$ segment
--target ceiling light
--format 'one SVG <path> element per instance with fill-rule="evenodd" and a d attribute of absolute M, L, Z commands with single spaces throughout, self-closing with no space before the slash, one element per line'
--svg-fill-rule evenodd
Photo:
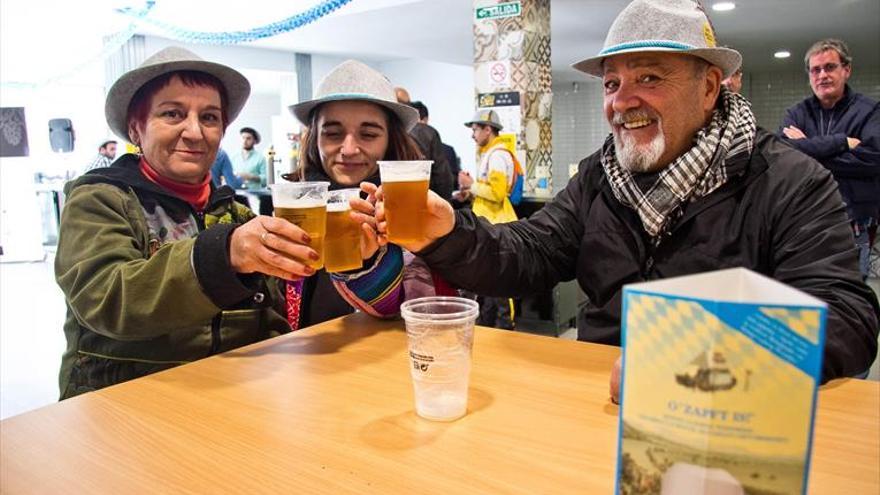
<path fill-rule="evenodd" d="M 781 50 L 774 53 L 774 57 L 780 59 L 790 58 L 791 54 L 790 52 L 786 50 Z"/>
<path fill-rule="evenodd" d="M 735 9 L 736 5 L 734 1 L 719 1 L 712 4 L 712 9 L 719 12 L 728 11 Z"/>

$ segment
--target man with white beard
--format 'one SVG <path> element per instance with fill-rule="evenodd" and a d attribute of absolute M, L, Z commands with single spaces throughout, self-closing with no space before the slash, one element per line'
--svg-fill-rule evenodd
<path fill-rule="evenodd" d="M 580 163 L 578 173 L 550 203 L 527 219 L 495 226 L 462 210 L 454 212 L 445 200 L 430 194 L 424 239 L 403 244 L 453 285 L 490 296 L 518 297 L 550 289 L 559 282 L 576 278 L 588 297 L 578 316 L 578 340 L 620 345 L 621 292 L 624 284 L 742 266 L 809 293 L 828 304 L 823 380 L 864 373 L 876 357 L 879 307 L 874 293 L 862 283 L 844 206 L 833 178 L 820 164 L 757 127 L 749 103 L 741 96 L 730 92 L 720 83 L 741 65 L 740 53 L 716 45 L 710 22 L 697 2 L 690 0 L 635 0 L 615 19 L 600 54 L 575 64 L 575 68 L 603 80 L 604 112 L 612 130 L 601 149 Z M 617 374 L 612 373 L 612 398 L 618 393 Z"/>

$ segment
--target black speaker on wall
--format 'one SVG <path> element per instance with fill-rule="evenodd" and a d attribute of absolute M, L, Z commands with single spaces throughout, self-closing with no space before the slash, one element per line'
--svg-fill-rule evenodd
<path fill-rule="evenodd" d="M 53 151 L 58 152 L 72 152 L 74 148 L 74 144 L 75 138 L 71 120 L 66 118 L 49 119 L 49 132 L 50 144 Z"/>

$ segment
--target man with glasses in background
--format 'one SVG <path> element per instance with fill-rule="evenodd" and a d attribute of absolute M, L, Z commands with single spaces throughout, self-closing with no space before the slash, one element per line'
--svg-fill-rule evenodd
<path fill-rule="evenodd" d="M 778 134 L 796 148 L 814 158 L 831 171 L 839 186 L 859 249 L 859 266 L 863 279 L 867 278 L 869 271 L 869 255 L 880 217 L 880 103 L 853 91 L 847 83 L 852 73 L 852 60 L 846 43 L 836 39 L 824 39 L 813 44 L 805 55 L 805 62 L 813 95 L 787 110 Z"/>

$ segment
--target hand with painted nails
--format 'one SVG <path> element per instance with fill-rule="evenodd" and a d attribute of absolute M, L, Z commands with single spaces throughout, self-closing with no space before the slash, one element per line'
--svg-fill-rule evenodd
<path fill-rule="evenodd" d="M 319 257 L 317 252 L 309 246 L 311 240 L 306 232 L 294 224 L 283 219 L 267 216 L 259 216 L 234 229 L 230 241 L 230 264 L 237 273 L 252 273 L 257 272 L 289 280 L 295 280 L 314 274 L 315 270 L 305 264 L 307 260 L 317 260 Z"/>

